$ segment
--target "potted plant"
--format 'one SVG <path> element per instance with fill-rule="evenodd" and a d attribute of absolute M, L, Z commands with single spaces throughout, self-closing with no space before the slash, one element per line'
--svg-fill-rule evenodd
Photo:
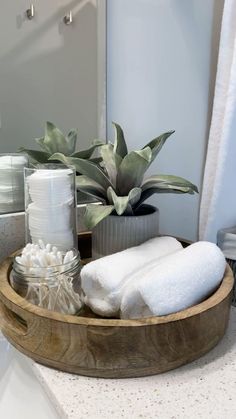
<path fill-rule="evenodd" d="M 99 140 L 94 140 L 89 148 L 84 150 L 79 151 L 75 151 L 76 147 L 78 131 L 77 129 L 72 129 L 66 136 L 51 122 L 47 121 L 45 128 L 45 134 L 43 137 L 34 139 L 41 149 L 42 150 L 28 149 L 21 147 L 19 151 L 27 154 L 32 165 L 39 163 L 47 163 L 52 161 L 51 156 L 56 153 L 61 153 L 65 156 L 69 156 L 78 158 L 83 159 L 90 159 L 97 164 L 100 160 L 100 158 L 93 158 L 91 157 L 94 151 L 99 147 L 105 143 Z M 56 161 L 58 160 L 54 159 Z"/>
<path fill-rule="evenodd" d="M 158 209 L 150 205 L 143 204 L 153 193 L 184 193 L 193 194 L 198 191 L 196 186 L 182 177 L 170 175 L 152 175 L 144 180 L 144 175 L 168 138 L 175 131 L 170 131 L 162 134 L 148 143 L 140 150 L 128 152 L 127 146 L 122 128 L 114 122 L 115 132 L 115 144 L 109 143 L 101 146 L 100 151 L 102 160 L 100 165 L 77 157 L 67 157 L 60 153 L 53 154 L 51 158 L 75 166 L 77 171 L 83 174 L 77 177 L 77 185 L 79 190 L 99 199 L 102 205 L 92 204 L 87 205 L 85 216 L 85 223 L 88 229 L 93 230 L 93 258 L 110 254 L 141 243 L 159 234 L 159 218 Z"/>
<path fill-rule="evenodd" d="M 76 147 L 78 131 L 77 129 L 70 130 L 66 137 L 52 122 L 47 121 L 45 128 L 45 133 L 44 137 L 34 139 L 41 149 L 42 150 L 28 149 L 22 147 L 18 150 L 28 155 L 30 164 L 33 166 L 36 164 L 42 164 L 50 162 L 51 164 L 51 156 L 56 153 L 61 153 L 65 156 L 69 156 L 78 158 L 83 159 L 88 159 L 94 163 L 98 163 L 102 159 L 98 157 L 92 157 L 95 150 L 99 147 L 105 143 L 97 139 L 94 140 L 89 148 L 84 150 L 75 151 Z M 77 198 L 77 202 L 91 202 L 91 199 L 89 199 L 88 195 L 78 191 Z M 55 163 L 59 160 L 54 159 Z"/>

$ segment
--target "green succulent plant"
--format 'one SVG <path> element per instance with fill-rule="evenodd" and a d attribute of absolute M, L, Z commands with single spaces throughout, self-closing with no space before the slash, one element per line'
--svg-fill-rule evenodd
<path fill-rule="evenodd" d="M 142 204 L 146 200 L 155 193 L 193 194 L 198 191 L 198 187 L 182 177 L 170 175 L 152 175 L 144 180 L 144 174 L 156 157 L 167 140 L 175 131 L 170 131 L 162 134 L 145 145 L 141 150 L 128 152 L 127 146 L 122 128 L 118 124 L 114 123 L 115 131 L 115 142 L 102 145 L 100 149 L 102 161 L 99 166 L 90 161 L 81 159 L 76 156 L 68 157 L 60 153 L 53 154 L 50 159 L 55 159 L 67 164 L 73 164 L 82 175 L 77 176 L 77 188 L 81 191 L 92 196 L 101 201 L 103 205 L 97 205 L 91 204 L 87 205 L 85 216 L 85 221 L 87 228 L 91 229 L 106 217 L 111 214 L 124 215 L 136 215 Z"/>
<path fill-rule="evenodd" d="M 46 122 L 45 131 L 44 137 L 38 138 L 35 139 L 36 143 L 40 146 L 41 150 L 27 149 L 22 147 L 18 150 L 27 154 L 32 164 L 39 163 L 47 163 L 53 154 L 57 153 L 61 153 L 66 156 L 70 156 L 74 158 L 86 159 L 90 159 L 93 153 L 97 147 L 99 147 L 105 143 L 99 140 L 94 140 L 91 146 L 87 149 L 75 152 L 76 145 L 77 139 L 77 129 L 72 130 L 65 136 L 54 124 L 50 122 Z M 98 163 L 102 159 L 98 158 L 91 159 L 91 160 Z M 58 159 L 54 159 L 55 161 Z"/>

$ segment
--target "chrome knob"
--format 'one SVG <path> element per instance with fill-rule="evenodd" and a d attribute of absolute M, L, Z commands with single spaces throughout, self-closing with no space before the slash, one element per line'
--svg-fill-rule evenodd
<path fill-rule="evenodd" d="M 33 4 L 31 4 L 29 9 L 26 10 L 26 15 L 29 20 L 32 20 L 34 18 L 35 14 L 35 9 Z"/>
<path fill-rule="evenodd" d="M 69 25 L 73 22 L 72 11 L 70 11 L 69 14 L 65 15 L 63 20 L 66 25 Z"/>

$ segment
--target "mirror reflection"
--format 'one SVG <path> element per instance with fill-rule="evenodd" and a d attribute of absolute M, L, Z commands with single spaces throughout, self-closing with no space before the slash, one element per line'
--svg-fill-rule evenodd
<path fill-rule="evenodd" d="M 1 4 L 0 25 L 1 30 L 0 43 L 0 153 L 15 153 L 21 148 L 39 150 L 43 153 L 51 151 L 43 147 L 43 138 L 52 132 L 51 128 L 55 125 L 53 140 L 54 152 L 63 150 L 57 149 L 56 141 L 62 132 L 68 146 L 64 153 L 69 155 L 80 150 L 86 150 L 90 147 L 92 140 L 103 137 L 105 124 L 104 112 L 105 94 L 104 86 L 105 74 L 105 1 L 97 0 L 59 0 L 55 2 L 48 2 L 47 0 L 33 1 L 31 5 L 24 0 L 10 2 L 3 0 Z M 35 138 L 42 139 L 41 144 L 35 142 Z M 38 155 L 38 161 L 44 155 Z M 48 120 L 52 125 L 46 125 Z"/>

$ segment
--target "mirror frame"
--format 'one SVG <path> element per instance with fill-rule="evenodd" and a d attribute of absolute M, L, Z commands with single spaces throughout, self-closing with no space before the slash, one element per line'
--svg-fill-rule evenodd
<path fill-rule="evenodd" d="M 97 111 L 97 116 L 98 138 L 106 140 L 107 128 L 107 73 L 106 69 L 107 65 L 106 61 L 107 53 L 106 37 L 107 33 L 107 0 L 96 0 L 97 8 L 97 49 L 98 53 L 97 55 L 98 59 L 97 64 L 97 84 L 98 88 Z"/>

